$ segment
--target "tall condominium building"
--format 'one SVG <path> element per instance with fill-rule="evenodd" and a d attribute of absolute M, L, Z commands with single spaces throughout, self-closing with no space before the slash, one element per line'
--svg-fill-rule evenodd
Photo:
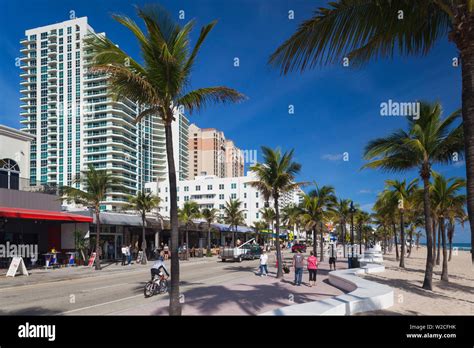
<path fill-rule="evenodd" d="M 221 178 L 228 177 L 236 177 L 244 175 L 244 159 L 242 151 L 236 147 L 231 140 L 226 140 L 224 133 L 213 128 L 199 128 L 194 124 L 189 125 L 189 140 L 188 144 L 189 156 L 189 173 L 188 178 L 191 180 L 197 176 L 206 175 L 214 175 Z"/>
<path fill-rule="evenodd" d="M 138 112 L 138 106 L 132 101 L 125 99 L 115 100 L 109 88 L 106 74 L 89 72 L 91 55 L 84 43 L 84 38 L 95 32 L 88 22 L 87 16 L 24 31 L 26 36 L 22 41 L 21 74 L 22 112 L 22 129 L 36 137 L 31 144 L 30 175 L 31 185 L 73 185 L 83 188 L 73 180 L 90 164 L 99 169 L 105 169 L 121 181 L 121 190 L 110 191 L 102 205 L 103 210 L 116 210 L 125 204 L 127 196 L 142 188 L 144 183 L 166 175 L 167 169 L 164 129 L 159 117 L 148 117 L 135 125 L 134 120 Z M 175 161 L 179 172 L 187 173 L 187 138 L 188 119 L 176 109 L 175 116 L 177 120 L 173 126 L 173 134 L 175 139 Z"/>
<path fill-rule="evenodd" d="M 182 208 L 185 202 L 190 201 L 194 201 L 198 204 L 200 209 L 207 208 L 211 209 L 215 208 L 219 210 L 219 216 L 223 219 L 225 203 L 232 199 L 234 200 L 239 199 L 242 203 L 241 209 L 244 210 L 245 225 L 250 226 L 256 221 L 262 220 L 262 216 L 261 209 L 265 207 L 265 201 L 263 195 L 249 183 L 256 180 L 255 175 L 250 172 L 245 176 L 221 178 L 214 175 L 198 176 L 191 180 L 178 181 L 178 207 Z M 161 198 L 160 213 L 163 217 L 169 217 L 169 207 L 170 201 L 168 180 L 145 184 L 147 191 L 152 192 Z M 281 196 L 279 207 L 283 207 L 290 204 L 298 205 L 301 200 L 302 190 L 298 188 Z M 273 204 L 271 199 L 269 203 L 272 208 Z"/>

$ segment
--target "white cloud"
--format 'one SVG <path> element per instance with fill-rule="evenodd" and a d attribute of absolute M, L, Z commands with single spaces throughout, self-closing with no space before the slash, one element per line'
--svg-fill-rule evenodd
<path fill-rule="evenodd" d="M 363 189 L 359 190 L 359 193 L 362 194 L 371 194 L 372 192 L 372 190 L 368 189 Z"/>

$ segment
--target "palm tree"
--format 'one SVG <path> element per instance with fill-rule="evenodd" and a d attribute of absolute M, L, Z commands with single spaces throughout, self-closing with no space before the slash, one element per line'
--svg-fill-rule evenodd
<path fill-rule="evenodd" d="M 324 261 L 324 250 L 323 227 L 323 223 L 328 221 L 331 215 L 335 214 L 335 209 L 337 202 L 335 191 L 334 187 L 325 185 L 320 187 L 315 183 L 315 189 L 311 190 L 308 195 L 316 199 L 316 208 L 317 212 L 316 217 L 317 215 L 319 219 L 320 241 L 320 261 Z"/>
<path fill-rule="evenodd" d="M 464 229 L 464 224 L 468 219 L 468 218 L 464 210 L 465 201 L 462 206 L 458 205 L 453 206 L 452 208 L 448 210 L 448 222 L 447 231 L 449 246 L 449 254 L 448 261 L 451 261 L 452 255 L 452 243 L 454 235 L 455 226 L 456 222 L 460 224 Z"/>
<path fill-rule="evenodd" d="M 464 133 L 464 146 L 466 153 L 466 160 L 468 211 L 470 222 L 472 245 L 474 245 L 474 89 L 472 81 L 474 80 L 474 51 L 473 47 L 474 37 L 472 27 L 474 23 L 474 2 L 470 0 L 437 0 L 415 1 L 410 0 L 388 1 L 358 1 L 341 0 L 330 3 L 328 7 L 320 7 L 311 18 L 302 23 L 296 32 L 279 47 L 270 57 L 269 63 L 280 67 L 283 74 L 299 69 L 314 68 L 318 63 L 324 65 L 343 62 L 359 66 L 379 57 L 392 58 L 398 53 L 403 56 L 414 55 L 426 55 L 440 38 L 448 36 L 449 40 L 455 43 L 459 51 L 462 70 L 462 110 Z M 474 264 L 474 251 L 471 255 Z"/>
<path fill-rule="evenodd" d="M 303 195 L 303 201 L 301 205 L 302 219 L 305 224 L 305 229 L 308 231 L 312 231 L 313 235 L 313 252 L 316 257 L 318 255 L 317 248 L 317 230 L 319 229 L 321 238 L 320 251 L 320 260 L 324 260 L 323 227 L 322 228 L 323 223 L 333 211 L 333 208 L 336 201 L 334 194 L 334 188 L 331 186 L 325 186 L 319 187 L 315 182 L 316 189 L 308 193 Z"/>
<path fill-rule="evenodd" d="M 93 165 L 89 164 L 88 170 L 83 172 L 83 175 L 75 178 L 74 182 L 83 184 L 84 190 L 82 190 L 69 186 L 64 186 L 61 188 L 62 198 L 68 201 L 73 201 L 76 203 L 93 209 L 96 219 L 96 244 L 95 248 L 96 252 L 95 267 L 96 270 L 101 270 L 100 259 L 100 230 L 101 226 L 100 221 L 100 211 L 101 204 L 105 201 L 107 191 L 111 189 L 118 190 L 120 189 L 119 183 L 117 179 L 109 173 L 104 170 L 96 170 Z"/>
<path fill-rule="evenodd" d="M 409 126 L 408 131 L 400 130 L 385 138 L 379 138 L 369 142 L 365 150 L 365 158 L 373 161 L 366 164 L 363 168 L 380 168 L 385 171 L 402 172 L 414 168 L 418 168 L 424 187 L 424 205 L 425 227 L 427 238 L 427 258 L 425 275 L 423 283 L 423 289 L 432 290 L 432 282 L 433 260 L 432 256 L 433 234 L 431 218 L 430 187 L 431 166 L 436 163 L 451 163 L 453 153 L 463 154 L 463 130 L 461 124 L 451 130 L 454 122 L 459 118 L 459 110 L 453 113 L 443 120 L 441 116 L 442 111 L 440 103 L 429 104 L 421 102 L 420 109 L 420 117 L 416 120 L 408 118 Z"/>
<path fill-rule="evenodd" d="M 281 219 L 282 223 L 289 229 L 287 230 L 296 230 L 297 236 L 296 240 L 299 240 L 298 227 L 300 220 L 300 209 L 294 204 L 289 204 L 282 208 Z"/>
<path fill-rule="evenodd" d="M 397 237 L 397 232 L 395 218 L 398 202 L 393 192 L 385 188 L 382 192 L 378 195 L 377 200 L 374 205 L 374 210 L 381 216 L 383 216 L 388 225 L 392 227 L 392 231 L 394 240 L 395 248 L 396 260 L 399 261 L 399 255 Z"/>
<path fill-rule="evenodd" d="M 273 199 L 275 214 L 275 221 L 276 247 L 278 268 L 277 273 L 277 278 L 283 277 L 281 252 L 280 243 L 280 215 L 279 208 L 280 198 L 282 194 L 289 192 L 299 187 L 302 183 L 294 183 L 295 177 L 299 172 L 302 166 L 299 163 L 293 162 L 293 150 L 282 154 L 280 149 L 273 150 L 262 145 L 263 162 L 257 163 L 251 167 L 251 171 L 256 175 L 257 180 L 249 183 L 260 191 L 267 200 L 269 196 Z"/>
<path fill-rule="evenodd" d="M 142 110 L 136 119 L 137 122 L 146 116 L 158 115 L 163 121 L 165 132 L 170 198 L 171 250 L 171 264 L 170 315 L 181 315 L 181 305 L 179 299 L 178 219 L 176 173 L 172 134 L 172 123 L 176 116 L 177 108 L 181 106 L 191 112 L 198 111 L 210 103 L 239 102 L 245 97 L 234 89 L 222 86 L 199 88 L 191 91 L 187 89 L 191 84 L 191 73 L 201 46 L 217 22 L 213 21 L 202 28 L 195 45 L 191 48 L 190 35 L 195 24 L 192 20 L 182 27 L 173 21 L 170 15 L 159 6 L 153 5 L 137 9 L 137 13 L 146 26 L 146 33 L 130 18 L 120 15 L 113 15 L 114 19 L 131 31 L 140 47 L 143 64 L 136 61 L 103 35 L 93 35 L 86 40 L 86 44 L 93 57 L 91 71 L 108 74 L 110 78 L 110 87 L 117 97 L 125 97 L 137 102 Z"/>
<path fill-rule="evenodd" d="M 275 212 L 273 208 L 269 207 L 263 207 L 265 208 L 261 208 L 260 211 L 262 218 L 266 223 L 268 228 L 272 230 L 273 232 L 275 217 Z"/>
<path fill-rule="evenodd" d="M 346 257 L 345 242 L 347 232 L 346 229 L 346 223 L 350 213 L 349 211 L 350 207 L 350 200 L 348 199 L 339 199 L 334 207 L 335 213 L 341 227 L 342 240 L 343 248 L 343 256 Z"/>
<path fill-rule="evenodd" d="M 260 231 L 261 231 L 267 228 L 267 224 L 266 221 L 258 220 L 260 221 L 254 221 L 252 227 L 255 231 L 257 239 L 258 241 L 259 239 Z"/>
<path fill-rule="evenodd" d="M 417 188 L 418 179 L 414 179 L 409 183 L 407 185 L 406 180 L 401 181 L 397 180 L 386 180 L 385 183 L 388 190 L 391 190 L 394 196 L 398 203 L 398 208 L 400 219 L 400 237 L 401 241 L 400 260 L 399 267 L 405 268 L 404 259 L 405 261 L 405 239 L 404 226 L 405 228 L 404 216 L 405 212 L 409 214 L 413 211 L 415 203 L 414 201 L 414 197 L 418 187 Z"/>
<path fill-rule="evenodd" d="M 359 254 L 362 255 L 362 240 L 366 241 L 368 239 L 366 238 L 365 237 L 365 233 L 364 233 L 366 228 L 371 222 L 371 217 L 369 213 L 361 210 L 358 210 L 355 216 L 356 221 L 358 225 L 359 235 Z"/>
<path fill-rule="evenodd" d="M 449 218 L 449 210 L 456 206 L 463 206 L 465 201 L 465 195 L 458 194 L 458 191 L 465 187 L 465 180 L 460 178 L 451 178 L 447 179 L 438 173 L 433 173 L 434 181 L 431 192 L 434 202 L 433 210 L 437 210 L 439 221 L 439 229 L 441 236 L 442 244 L 443 260 L 441 280 L 447 282 L 449 281 L 448 272 L 448 263 L 446 243 L 446 219 Z"/>
<path fill-rule="evenodd" d="M 244 212 L 246 211 L 241 209 L 242 202 L 237 199 L 231 199 L 225 203 L 224 212 L 224 219 L 225 223 L 229 224 L 229 227 L 232 231 L 232 246 L 235 247 L 235 232 L 239 225 L 244 225 L 245 223 Z"/>
<path fill-rule="evenodd" d="M 189 226 L 195 225 L 193 219 L 197 219 L 201 217 L 201 213 L 198 206 L 197 202 L 193 201 L 188 201 L 184 203 L 182 208 L 178 210 L 178 218 L 185 226 L 185 231 L 187 250 L 189 250 Z"/>
<path fill-rule="evenodd" d="M 151 192 L 147 193 L 139 191 L 135 196 L 129 196 L 128 201 L 128 205 L 123 208 L 126 210 L 133 210 L 137 212 L 140 216 L 142 220 L 142 246 L 143 256 L 141 260 L 142 265 L 147 263 L 146 250 L 146 240 L 145 236 L 146 224 L 146 214 L 159 206 L 160 202 L 160 198 L 158 196 L 154 196 Z"/>
<path fill-rule="evenodd" d="M 206 208 L 202 210 L 201 215 L 206 221 L 208 227 L 207 250 L 208 255 L 210 253 L 211 243 L 210 244 L 211 236 L 211 228 L 212 228 L 211 224 L 215 222 L 217 218 L 219 212 L 217 209 L 213 208 L 209 209 L 210 208 Z"/>

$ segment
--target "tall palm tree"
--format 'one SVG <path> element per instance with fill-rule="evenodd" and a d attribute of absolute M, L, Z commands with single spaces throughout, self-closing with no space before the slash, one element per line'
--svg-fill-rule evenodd
<path fill-rule="evenodd" d="M 399 261 L 399 254 L 397 237 L 396 220 L 396 211 L 398 206 L 398 202 L 393 192 L 385 188 L 378 196 L 376 201 L 374 205 L 374 210 L 381 216 L 383 216 L 388 225 L 392 227 L 392 232 L 395 246 L 395 250 L 396 260 Z"/>
<path fill-rule="evenodd" d="M 101 270 L 100 257 L 100 230 L 101 226 L 100 219 L 100 211 L 101 204 L 105 202 L 106 194 L 110 189 L 119 190 L 120 188 L 120 182 L 111 174 L 104 170 L 96 170 L 93 165 L 89 164 L 88 170 L 83 172 L 79 177 L 75 178 L 74 182 L 83 184 L 84 190 L 81 190 L 71 186 L 63 186 L 61 189 L 62 198 L 68 201 L 73 201 L 76 203 L 93 209 L 96 219 L 96 244 L 95 248 L 96 252 L 95 267 L 96 270 Z"/>
<path fill-rule="evenodd" d="M 350 213 L 349 211 L 350 207 L 350 200 L 348 199 L 339 199 L 334 207 L 335 213 L 338 220 L 340 227 L 341 225 L 341 230 L 343 249 L 343 256 L 346 257 L 345 243 L 347 232 L 346 227 L 346 223 Z"/>
<path fill-rule="evenodd" d="M 224 219 L 225 223 L 230 224 L 229 228 L 231 229 L 232 233 L 232 245 L 234 248 L 236 244 L 235 241 L 235 233 L 239 225 L 244 225 L 245 221 L 244 214 L 245 210 L 241 209 L 242 203 L 239 199 L 231 199 L 225 203 L 224 212 Z"/>
<path fill-rule="evenodd" d="M 280 243 L 280 215 L 279 206 L 281 195 L 291 191 L 299 187 L 302 183 L 295 183 L 295 177 L 299 172 L 301 168 L 300 164 L 293 161 L 293 149 L 282 154 L 280 149 L 273 150 L 267 147 L 262 146 L 263 161 L 255 164 L 251 167 L 251 171 L 256 174 L 256 181 L 250 182 L 251 186 L 256 187 L 267 199 L 269 194 L 273 200 L 275 213 L 275 221 L 276 247 L 278 267 L 277 272 L 277 278 L 283 277 L 281 252 Z"/>
<path fill-rule="evenodd" d="M 189 227 L 194 225 L 194 221 L 192 221 L 201 217 L 201 213 L 199 209 L 199 205 L 194 201 L 188 201 L 184 203 L 182 209 L 178 209 L 178 218 L 185 226 L 185 234 L 186 240 L 187 250 L 189 250 Z"/>
<path fill-rule="evenodd" d="M 449 211 L 455 206 L 463 206 L 466 198 L 464 194 L 458 194 L 459 190 L 463 189 L 466 184 L 464 179 L 458 178 L 448 178 L 448 179 L 437 173 L 433 173 L 434 181 L 431 192 L 435 204 L 434 205 L 433 210 L 438 211 L 439 225 L 439 229 L 441 236 L 442 244 L 443 260 L 441 280 L 447 282 L 449 281 L 448 272 L 448 261 L 446 243 L 446 221 L 449 217 Z"/>
<path fill-rule="evenodd" d="M 213 21 L 202 28 L 194 46 L 190 45 L 190 34 L 196 22 L 191 21 L 182 26 L 172 20 L 171 16 L 163 9 L 155 4 L 137 9 L 137 14 L 143 21 L 146 28 L 145 32 L 130 18 L 119 14 L 112 17 L 129 30 L 138 42 L 143 60 L 143 65 L 128 55 L 103 35 L 93 35 L 85 41 L 89 51 L 92 51 L 93 63 L 92 71 L 109 74 L 110 78 L 110 87 L 117 97 L 125 97 L 137 102 L 142 110 L 136 119 L 137 122 L 146 116 L 158 115 L 163 121 L 165 132 L 170 198 L 171 250 L 170 315 L 181 315 L 181 305 L 179 299 L 178 219 L 176 173 L 172 134 L 172 123 L 176 116 L 176 109 L 181 106 L 190 112 L 198 111 L 210 103 L 239 102 L 245 97 L 235 90 L 224 86 L 209 87 L 187 90 L 191 85 L 191 74 L 199 52 L 206 38 L 217 22 Z"/>
<path fill-rule="evenodd" d="M 362 255 L 362 240 L 366 241 L 367 239 L 365 236 L 365 231 L 367 227 L 371 222 L 371 215 L 367 212 L 360 210 L 358 210 L 355 217 L 355 218 L 358 225 L 359 238 L 358 236 L 359 242 L 359 254 Z"/>
<path fill-rule="evenodd" d="M 138 193 L 134 196 L 129 196 L 128 201 L 128 205 L 124 208 L 127 210 L 132 210 L 137 211 L 140 216 L 142 220 L 142 247 L 143 255 L 141 261 L 142 265 L 147 263 L 146 250 L 146 240 L 145 236 L 146 224 L 146 214 L 159 206 L 160 202 L 160 198 L 154 195 L 150 192 L 146 193 L 142 191 L 138 191 Z"/>
<path fill-rule="evenodd" d="M 335 195 L 335 190 L 333 186 L 324 185 L 320 187 L 315 183 L 315 189 L 311 190 L 308 194 L 311 198 L 312 197 L 316 198 L 317 206 L 317 210 L 319 219 L 320 243 L 320 260 L 323 261 L 324 259 L 324 247 L 323 228 L 323 224 L 328 221 L 331 216 L 335 214 L 335 208 L 337 203 L 337 199 Z"/>
<path fill-rule="evenodd" d="M 440 103 L 429 104 L 421 103 L 419 120 L 408 119 L 409 124 L 408 131 L 399 130 L 387 137 L 373 140 L 365 147 L 365 158 L 372 161 L 364 165 L 364 168 L 380 168 L 385 171 L 402 172 L 414 168 L 418 168 L 423 184 L 425 227 L 427 238 L 427 258 L 425 275 L 422 288 L 432 290 L 432 282 L 433 260 L 432 256 L 433 234 L 431 218 L 430 187 L 431 168 L 434 163 L 451 163 L 453 153 L 463 154 L 463 130 L 461 124 L 452 129 L 455 121 L 459 118 L 459 110 L 444 119 L 441 118 L 442 111 Z"/>
<path fill-rule="evenodd" d="M 357 67 L 379 57 L 392 58 L 398 53 L 403 56 L 416 55 L 426 55 L 440 38 L 447 38 L 457 46 L 462 68 L 462 110 L 464 133 L 464 146 L 466 153 L 467 190 L 468 198 L 468 213 L 470 221 L 472 245 L 474 245 L 474 83 L 474 29 L 474 0 L 430 0 L 418 1 L 406 0 L 390 1 L 368 0 L 338 0 L 316 10 L 313 17 L 303 22 L 294 34 L 279 47 L 271 56 L 269 62 L 280 67 L 283 74 L 298 69 L 314 68 L 317 64 L 325 65 L 345 61 Z M 471 255 L 474 264 L 474 251 Z"/>
<path fill-rule="evenodd" d="M 214 208 L 208 209 L 210 208 L 206 208 L 202 210 L 201 215 L 206 221 L 208 227 L 207 246 L 208 253 L 210 252 L 211 244 L 210 245 L 211 235 L 211 230 L 212 226 L 210 225 L 213 223 L 217 220 L 217 215 L 218 217 L 219 210 L 218 210 Z"/>
<path fill-rule="evenodd" d="M 400 219 L 400 240 L 401 238 L 400 260 L 399 267 L 405 268 L 404 259 L 405 261 L 405 234 L 404 229 L 405 227 L 404 214 L 410 214 L 414 209 L 415 204 L 414 199 L 418 186 L 417 188 L 418 179 L 414 179 L 409 183 L 407 184 L 406 180 L 401 181 L 397 180 L 386 180 L 385 182 L 387 189 L 392 191 L 394 196 L 398 203 L 398 208 Z"/>
<path fill-rule="evenodd" d="M 331 186 L 323 186 L 319 187 L 315 182 L 316 189 L 311 191 L 307 194 L 303 194 L 303 201 L 301 205 L 302 214 L 302 218 L 305 224 L 305 229 L 308 231 L 312 231 L 313 235 L 313 252 L 316 256 L 318 255 L 317 246 L 317 232 L 319 229 L 320 235 L 320 260 L 324 260 L 324 249 L 323 230 L 322 225 L 328 217 L 333 211 L 336 200 L 334 193 L 334 188 Z"/>

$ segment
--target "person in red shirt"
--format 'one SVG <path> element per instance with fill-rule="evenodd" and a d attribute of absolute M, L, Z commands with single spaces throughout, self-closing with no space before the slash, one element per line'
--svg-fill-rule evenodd
<path fill-rule="evenodd" d="M 316 257 L 312 251 L 311 250 L 310 255 L 307 260 L 307 266 L 309 274 L 309 286 L 311 287 L 316 285 L 316 278 L 318 261 Z M 313 283 L 313 284 L 311 283 L 312 281 Z"/>

